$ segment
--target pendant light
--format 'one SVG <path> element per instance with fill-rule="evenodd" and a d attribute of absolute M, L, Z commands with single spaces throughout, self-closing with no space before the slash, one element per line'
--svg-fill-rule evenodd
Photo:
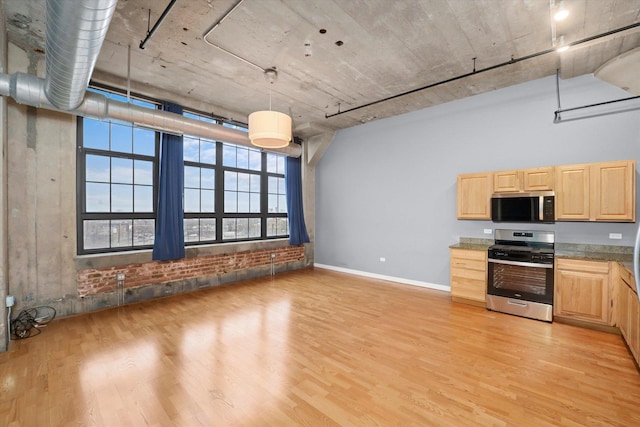
<path fill-rule="evenodd" d="M 271 110 L 271 86 L 269 92 L 269 110 L 252 112 L 248 118 L 248 135 L 252 145 L 262 148 L 282 148 L 287 146 L 290 142 L 292 138 L 292 122 L 291 117 L 286 114 Z M 266 69 L 265 76 L 271 85 L 277 77 L 277 73 L 275 69 Z"/>

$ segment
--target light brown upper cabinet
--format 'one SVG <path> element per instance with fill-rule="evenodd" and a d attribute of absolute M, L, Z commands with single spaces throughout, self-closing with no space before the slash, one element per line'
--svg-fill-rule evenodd
<path fill-rule="evenodd" d="M 501 171 L 493 173 L 493 193 L 511 192 L 515 192 L 522 191 L 523 172 L 516 170 L 512 170 L 508 171 Z"/>
<path fill-rule="evenodd" d="M 556 220 L 580 220 L 584 221 L 589 220 L 590 215 L 589 210 L 589 192 L 590 176 L 588 163 L 587 164 L 573 165 L 557 166 L 556 171 L 555 190 L 556 198 L 555 202 L 556 216 Z"/>
<path fill-rule="evenodd" d="M 457 180 L 457 219 L 491 219 L 491 214 L 490 200 L 492 192 L 492 180 L 493 178 L 491 173 L 480 173 L 476 174 L 468 174 L 458 175 Z"/>
<path fill-rule="evenodd" d="M 635 221 L 635 163 L 632 161 L 619 161 L 615 162 L 596 163 L 591 165 L 591 197 L 590 195 L 592 219 L 603 221 Z"/>
<path fill-rule="evenodd" d="M 542 168 L 527 169 L 523 171 L 523 186 L 525 192 L 542 191 L 552 191 L 554 188 L 554 167 L 540 167 Z"/>
<path fill-rule="evenodd" d="M 565 220 L 635 222 L 635 161 L 616 161 L 598 163 L 560 166 L 556 167 L 556 181 L 555 185 L 556 201 L 556 220 Z"/>

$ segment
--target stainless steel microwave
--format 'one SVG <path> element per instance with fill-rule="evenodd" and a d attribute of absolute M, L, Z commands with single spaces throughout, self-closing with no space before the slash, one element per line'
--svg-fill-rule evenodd
<path fill-rule="evenodd" d="M 555 196 L 553 192 L 537 192 L 535 193 L 496 193 L 492 195 L 491 202 L 491 219 L 495 222 L 500 222 L 553 223 L 555 220 Z"/>

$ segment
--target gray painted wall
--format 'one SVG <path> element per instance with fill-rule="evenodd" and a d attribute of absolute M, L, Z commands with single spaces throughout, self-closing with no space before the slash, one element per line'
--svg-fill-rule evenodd
<path fill-rule="evenodd" d="M 456 175 L 466 173 L 628 159 L 640 160 L 640 111 L 633 111 L 553 124 L 553 114 L 557 106 L 555 76 L 523 84 L 339 131 L 318 165 L 316 173 L 316 220 L 315 263 L 433 284 L 449 285 L 449 246 L 462 237 L 493 238 L 482 233 L 485 228 L 523 228 L 516 224 L 495 224 L 489 221 L 461 221 L 456 219 Z M 636 224 L 610 223 L 559 223 L 551 225 L 529 226 L 524 228 L 554 230 L 558 242 L 606 244 L 632 246 L 635 236 Z M 563 109 L 629 96 L 627 92 L 586 75 L 560 82 Z M 609 232 L 623 233 L 623 240 L 608 240 Z"/>

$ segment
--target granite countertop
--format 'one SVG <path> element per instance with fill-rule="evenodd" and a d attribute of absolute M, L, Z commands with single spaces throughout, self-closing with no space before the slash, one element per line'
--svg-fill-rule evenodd
<path fill-rule="evenodd" d="M 567 258 L 583 260 L 600 261 L 610 261 L 619 262 L 633 274 L 633 248 L 625 246 L 597 245 L 561 243 L 555 243 L 555 257 L 560 258 Z M 485 251 L 494 244 L 494 240 L 490 239 L 470 238 L 461 237 L 459 243 L 453 244 L 448 247 L 452 248 Z"/>

